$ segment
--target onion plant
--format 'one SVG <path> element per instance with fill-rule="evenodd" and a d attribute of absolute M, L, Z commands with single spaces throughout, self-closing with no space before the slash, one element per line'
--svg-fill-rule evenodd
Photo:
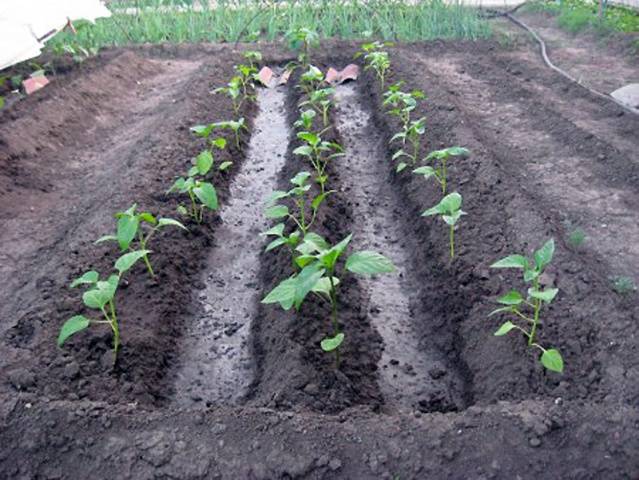
<path fill-rule="evenodd" d="M 439 165 L 434 166 L 423 166 L 413 170 L 413 173 L 423 175 L 426 179 L 433 178 L 441 185 L 442 190 L 442 194 L 446 194 L 447 184 L 447 160 L 452 157 L 467 156 L 470 152 L 466 148 L 455 146 L 431 152 L 425 159 L 425 161 L 435 160 L 439 161 Z"/>
<path fill-rule="evenodd" d="M 118 258 L 114 266 L 118 274 L 112 274 L 105 280 L 101 280 L 97 271 L 88 271 L 71 283 L 70 287 L 85 286 L 89 288 L 82 294 L 82 299 L 85 306 L 102 314 L 99 318 L 89 317 L 79 314 L 68 319 L 62 326 L 58 336 L 57 343 L 60 347 L 65 343 L 67 339 L 92 325 L 99 325 L 104 324 L 109 325 L 113 333 L 113 342 L 114 364 L 120 347 L 120 326 L 115 304 L 115 297 L 118 287 L 123 275 L 134 266 L 136 262 L 148 255 L 151 251 L 140 250 L 127 253 Z"/>
<path fill-rule="evenodd" d="M 456 225 L 462 216 L 467 214 L 461 209 L 462 201 L 462 197 L 458 192 L 453 192 L 442 198 L 438 204 L 426 210 L 422 214 L 422 216 L 428 216 L 439 215 L 442 219 L 449 227 L 449 247 L 451 262 L 455 255 L 455 245 L 454 234 L 456 227 Z"/>
<path fill-rule="evenodd" d="M 129 250 L 136 251 L 149 252 L 148 248 L 148 244 L 152 236 L 159 230 L 165 227 L 170 226 L 181 228 L 187 230 L 185 226 L 175 219 L 162 217 L 158 218 L 149 212 L 144 211 L 140 212 L 136 212 L 137 205 L 134 204 L 125 211 L 116 213 L 117 223 L 116 234 L 102 236 L 94 243 L 99 243 L 107 241 L 116 241 L 123 252 Z M 151 277 L 155 276 L 148 254 L 145 253 L 142 258 Z"/>
<path fill-rule="evenodd" d="M 306 143 L 296 148 L 293 152 L 297 155 L 307 157 L 315 170 L 315 179 L 320 187 L 321 193 L 326 192 L 326 183 L 328 179 L 326 172 L 327 165 L 331 159 L 344 155 L 344 151 L 342 146 L 335 142 L 323 141 L 320 134 L 305 131 L 297 133 L 297 138 Z"/>
<path fill-rule="evenodd" d="M 352 233 L 336 245 L 331 245 L 320 236 L 312 232 L 308 232 L 295 250 L 297 255 L 294 262 L 302 269 L 281 282 L 261 301 L 266 304 L 279 303 L 283 309 L 288 310 L 294 306 L 298 311 L 305 299 L 310 292 L 314 292 L 329 302 L 331 307 L 331 317 L 332 333 L 324 338 L 321 342 L 322 351 L 335 353 L 335 367 L 339 369 L 340 361 L 340 354 L 339 347 L 343 343 L 345 336 L 340 327 L 338 316 L 338 286 L 344 282 L 343 274 L 347 271 L 360 275 L 373 275 L 393 272 L 395 268 L 390 260 L 379 253 L 371 251 L 359 251 L 351 254 L 344 263 L 342 268 L 339 268 L 339 261 L 352 238 Z"/>
<path fill-rule="evenodd" d="M 539 250 L 535 251 L 531 259 L 519 254 L 510 255 L 492 264 L 490 268 L 513 268 L 522 270 L 524 283 L 530 285 L 525 295 L 513 289 L 496 300 L 501 306 L 489 314 L 509 313 L 517 323 L 509 320 L 502 324 L 494 334 L 496 336 L 502 336 L 514 330 L 520 331 L 527 340 L 528 346 L 539 349 L 542 353 L 540 360 L 542 365 L 549 370 L 561 373 L 564 366 L 562 357 L 559 351 L 553 348 L 546 349 L 537 342 L 536 334 L 540 321 L 540 314 L 544 304 L 550 304 L 555 298 L 558 292 L 558 288 L 541 288 L 540 277 L 553 258 L 555 247 L 554 240 L 550 238 Z"/>
<path fill-rule="evenodd" d="M 310 50 L 319 46 L 319 36 L 316 31 L 306 27 L 298 27 L 288 31 L 285 35 L 292 50 L 299 51 L 298 60 L 304 68 L 307 66 L 310 60 Z"/>

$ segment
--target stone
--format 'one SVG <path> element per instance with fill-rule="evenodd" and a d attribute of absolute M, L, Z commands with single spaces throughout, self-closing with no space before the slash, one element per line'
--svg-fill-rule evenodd
<path fill-rule="evenodd" d="M 35 76 L 27 79 L 22 82 L 22 86 L 26 94 L 30 95 L 39 90 L 48 84 L 49 80 L 44 76 Z"/>
<path fill-rule="evenodd" d="M 626 105 L 630 107 L 635 109 L 639 109 L 639 83 L 633 83 L 624 86 L 614 91 L 610 94 L 613 98 Z"/>

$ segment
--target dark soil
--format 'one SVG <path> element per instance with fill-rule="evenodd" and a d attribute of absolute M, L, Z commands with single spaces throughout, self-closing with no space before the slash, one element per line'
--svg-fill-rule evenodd
<path fill-rule="evenodd" d="M 243 205 L 245 216 L 220 210 L 201 226 L 189 224 L 189 233 L 166 230 L 151 254 L 159 281 L 149 281 L 142 265 L 132 271 L 118 297 L 124 344 L 116 370 L 111 371 L 109 332 L 95 327 L 58 350 L 54 341 L 62 321 L 82 309 L 79 292 L 68 289 L 69 281 L 91 267 L 106 273 L 119 252 L 92 241 L 116 227 L 112 214 L 135 202 L 154 212 L 174 216 L 178 198 L 163 193 L 203 146 L 187 130 L 193 124 L 225 120 L 233 115 L 229 101 L 208 91 L 227 82 L 241 51 L 225 46 L 155 47 L 107 51 L 36 94 L 12 106 L 0 115 L 0 282 L 4 286 L 0 298 L 0 476 L 4 478 L 526 478 L 627 479 L 639 477 L 639 365 L 634 325 L 639 314 L 636 294 L 619 295 L 611 290 L 609 276 L 634 274 L 638 265 L 633 239 L 636 227 L 638 120 L 560 78 L 528 58 L 490 42 L 435 42 L 392 47 L 393 80 L 425 91 L 428 97 L 416 113 L 428 117 L 424 152 L 453 145 L 469 147 L 473 155 L 451 165 L 451 188 L 463 194 L 465 212 L 457 233 L 459 257 L 448 263 L 445 224 L 419 214 L 440 199 L 439 187 L 409 172 L 395 174 L 388 141 L 398 125 L 381 112 L 379 87 L 370 71 L 337 92 L 342 102 L 331 118 L 333 129 L 326 135 L 350 147 L 345 158 L 333 162 L 329 176 L 337 192 L 330 196 L 315 229 L 333 243 L 354 232 L 353 248 L 370 248 L 388 254 L 398 266 L 398 275 L 369 280 L 346 276 L 340 292 L 340 321 L 346 335 L 339 372 L 318 344 L 331 329 L 327 304 L 313 297 L 297 314 L 257 302 L 293 269 L 286 251 L 259 253 L 255 279 L 239 278 L 224 286 L 238 305 L 219 315 L 217 328 L 242 320 L 238 336 L 248 343 L 247 393 L 217 395 L 206 386 L 195 403 L 181 401 L 180 371 L 197 368 L 198 356 L 190 355 L 210 295 L 211 279 L 237 264 L 213 265 L 226 247 L 231 258 L 256 245 L 248 236 L 263 227 L 254 208 L 229 196 L 247 189 L 240 183 L 262 171 L 276 145 L 220 153 L 217 162 L 233 158 L 231 172 L 214 176 L 222 205 Z M 561 349 L 567 367 L 562 375 L 546 372 L 520 336 L 493 337 L 502 319 L 488 316 L 499 293 L 522 286 L 519 276 L 490 270 L 488 265 L 509 253 L 530 253 L 552 235 L 558 248 L 547 278 L 561 293 L 543 315 L 540 343 Z M 298 145 L 292 136 L 281 169 L 256 191 L 287 187 L 292 175 L 309 167 L 291 152 Z M 321 68 L 348 64 L 357 46 L 333 42 L 313 59 Z M 288 125 L 295 121 L 300 92 L 290 86 L 285 89 Z M 275 45 L 260 45 L 269 65 L 283 65 L 289 58 Z M 575 225 L 586 230 L 587 242 L 577 247 L 566 240 Z M 249 108 L 242 113 L 253 123 L 257 109 Z M 212 350 L 230 342 L 223 336 Z"/>

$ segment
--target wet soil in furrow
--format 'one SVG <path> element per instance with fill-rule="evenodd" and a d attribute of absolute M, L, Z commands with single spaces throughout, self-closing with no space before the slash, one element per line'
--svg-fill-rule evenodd
<path fill-rule="evenodd" d="M 374 326 L 383 338 L 383 350 L 379 365 L 380 388 L 384 396 L 386 408 L 400 408 L 442 411 L 456 410 L 464 407 L 463 391 L 465 382 L 453 362 L 432 342 L 432 335 L 420 335 L 417 330 L 426 331 L 434 323 L 429 308 L 420 302 L 420 290 L 429 288 L 428 280 L 421 275 L 423 267 L 414 262 L 414 251 L 420 248 L 419 240 L 407 233 L 404 223 L 422 220 L 407 218 L 403 202 L 389 178 L 389 161 L 384 138 L 374 126 L 369 109 L 360 95 L 356 84 L 350 83 L 336 87 L 336 126 L 347 154 L 335 162 L 340 171 L 341 188 L 353 211 L 353 238 L 352 245 L 355 250 L 375 250 L 390 258 L 398 270 L 394 273 L 362 280 L 364 309 L 371 318 Z"/>
<path fill-rule="evenodd" d="M 216 244 L 209 254 L 202 280 L 207 286 L 196 295 L 201 307 L 201 313 L 188 330 L 181 344 L 182 355 L 174 386 L 175 396 L 172 403 L 181 406 L 204 406 L 216 403 L 233 404 L 242 398 L 251 382 L 253 368 L 248 337 L 256 314 L 260 291 L 258 279 L 259 257 L 264 238 L 258 234 L 267 229 L 267 220 L 263 214 L 264 202 L 270 192 L 275 189 L 279 172 L 285 160 L 289 139 L 289 129 L 286 121 L 285 98 L 285 87 L 259 89 L 257 97 L 259 111 L 256 117 L 245 161 L 230 187 L 229 200 L 220 211 L 221 223 L 216 230 Z"/>

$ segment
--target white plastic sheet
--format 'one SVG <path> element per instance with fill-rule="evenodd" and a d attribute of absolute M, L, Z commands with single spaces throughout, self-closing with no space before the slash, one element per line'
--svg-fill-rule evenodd
<path fill-rule="evenodd" d="M 46 40 L 40 41 L 45 36 L 64 27 L 68 20 L 74 20 L 85 19 L 93 22 L 97 18 L 110 16 L 110 11 L 98 0 L 0 0 L 0 70 L 17 63 L 39 55 Z"/>

